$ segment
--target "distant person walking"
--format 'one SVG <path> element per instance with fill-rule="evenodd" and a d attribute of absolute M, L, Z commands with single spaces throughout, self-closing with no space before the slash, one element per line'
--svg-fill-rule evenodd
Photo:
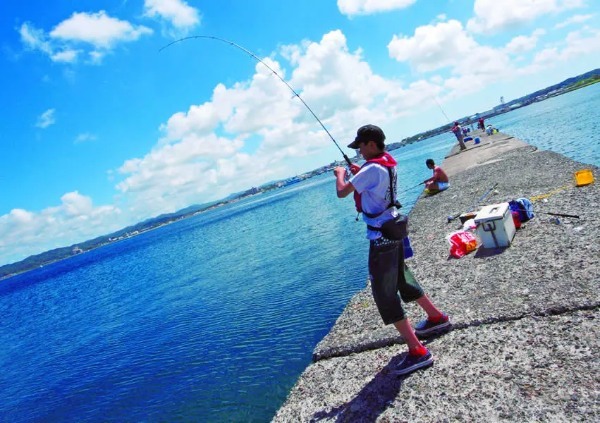
<path fill-rule="evenodd" d="M 391 240 L 384 237 L 381 232 L 381 225 L 399 216 L 396 207 L 396 161 L 389 153 L 385 152 L 385 136 L 382 130 L 374 125 L 365 125 L 358 129 L 355 140 L 347 146 L 353 149 L 359 149 L 361 154 L 367 161 L 362 167 L 353 164 L 350 169 L 353 176 L 346 174 L 346 169 L 342 167 L 335 168 L 337 198 L 343 198 L 355 192 L 356 208 L 363 211 L 363 219 L 367 224 L 367 237 L 370 241 L 368 264 L 372 294 L 384 324 L 393 324 L 407 344 L 409 351 L 396 370 L 396 374 L 404 375 L 428 366 L 433 363 L 432 353 L 418 340 L 448 329 L 451 325 L 448 316 L 437 309 L 414 278 L 405 278 L 404 249 L 402 240 Z M 413 329 L 402 307 L 401 298 L 405 302 L 416 301 L 427 314 L 428 318 L 420 322 Z M 346 181 L 346 175 L 351 178 Z"/>
<path fill-rule="evenodd" d="M 480 117 L 478 120 L 478 128 L 482 130 L 485 130 L 485 127 L 484 118 Z"/>
<path fill-rule="evenodd" d="M 433 176 L 430 178 L 424 181 L 425 187 L 431 194 L 439 192 L 445 190 L 449 187 L 449 179 L 447 175 L 440 166 L 436 166 L 433 159 L 426 159 L 426 165 L 429 169 L 433 170 Z"/>
<path fill-rule="evenodd" d="M 451 130 L 453 132 L 457 139 L 460 146 L 460 150 L 462 151 L 467 149 L 467 148 L 463 140 L 464 139 L 464 135 L 463 134 L 462 129 L 458 122 L 456 122 L 458 121 L 454 122 L 454 125 Z"/>

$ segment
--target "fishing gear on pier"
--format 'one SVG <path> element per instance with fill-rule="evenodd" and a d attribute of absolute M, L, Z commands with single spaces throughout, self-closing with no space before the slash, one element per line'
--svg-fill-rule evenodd
<path fill-rule="evenodd" d="M 313 111 L 290 84 L 286 81 L 273 69 L 266 63 L 253 53 L 247 49 L 231 41 L 214 36 L 206 36 L 198 35 L 196 36 L 191 36 L 182 38 L 172 42 L 160 49 L 159 52 L 177 43 L 194 39 L 209 39 L 223 42 L 239 49 L 244 52 L 263 65 L 268 69 L 291 90 L 295 97 L 297 97 L 317 121 L 341 153 L 348 166 L 353 165 L 349 158 L 340 147 L 331 134 Z"/>

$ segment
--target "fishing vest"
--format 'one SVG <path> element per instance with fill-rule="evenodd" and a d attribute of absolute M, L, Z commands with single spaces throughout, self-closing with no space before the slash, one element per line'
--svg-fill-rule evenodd
<path fill-rule="evenodd" d="M 390 183 L 390 194 L 392 199 L 386 209 L 385 209 L 379 213 L 373 214 L 364 212 L 362 208 L 362 201 L 361 194 L 354 190 L 354 201 L 357 212 L 361 213 L 370 218 L 375 218 L 379 216 L 388 209 L 393 206 L 399 208 L 403 206 L 396 200 L 397 184 L 396 176 L 393 171 L 393 169 L 397 163 L 395 159 L 388 153 L 384 152 L 381 156 L 376 157 L 366 161 L 361 167 L 361 169 L 374 163 L 384 166 L 388 171 Z"/>

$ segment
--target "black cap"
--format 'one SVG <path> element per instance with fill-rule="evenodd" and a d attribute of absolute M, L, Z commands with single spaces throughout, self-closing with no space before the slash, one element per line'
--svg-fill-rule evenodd
<path fill-rule="evenodd" d="M 374 141 L 378 143 L 380 142 L 384 142 L 386 137 L 382 129 L 375 125 L 368 124 L 363 126 L 358 129 L 356 137 L 354 141 L 348 145 L 348 148 L 354 149 L 358 149 L 362 142 Z"/>

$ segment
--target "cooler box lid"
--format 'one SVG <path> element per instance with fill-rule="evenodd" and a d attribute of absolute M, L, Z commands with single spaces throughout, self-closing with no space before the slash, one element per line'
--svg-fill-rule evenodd
<path fill-rule="evenodd" d="M 494 220 L 503 219 L 509 208 L 508 202 L 503 203 L 495 204 L 485 206 L 478 212 L 475 218 L 475 223 Z"/>

